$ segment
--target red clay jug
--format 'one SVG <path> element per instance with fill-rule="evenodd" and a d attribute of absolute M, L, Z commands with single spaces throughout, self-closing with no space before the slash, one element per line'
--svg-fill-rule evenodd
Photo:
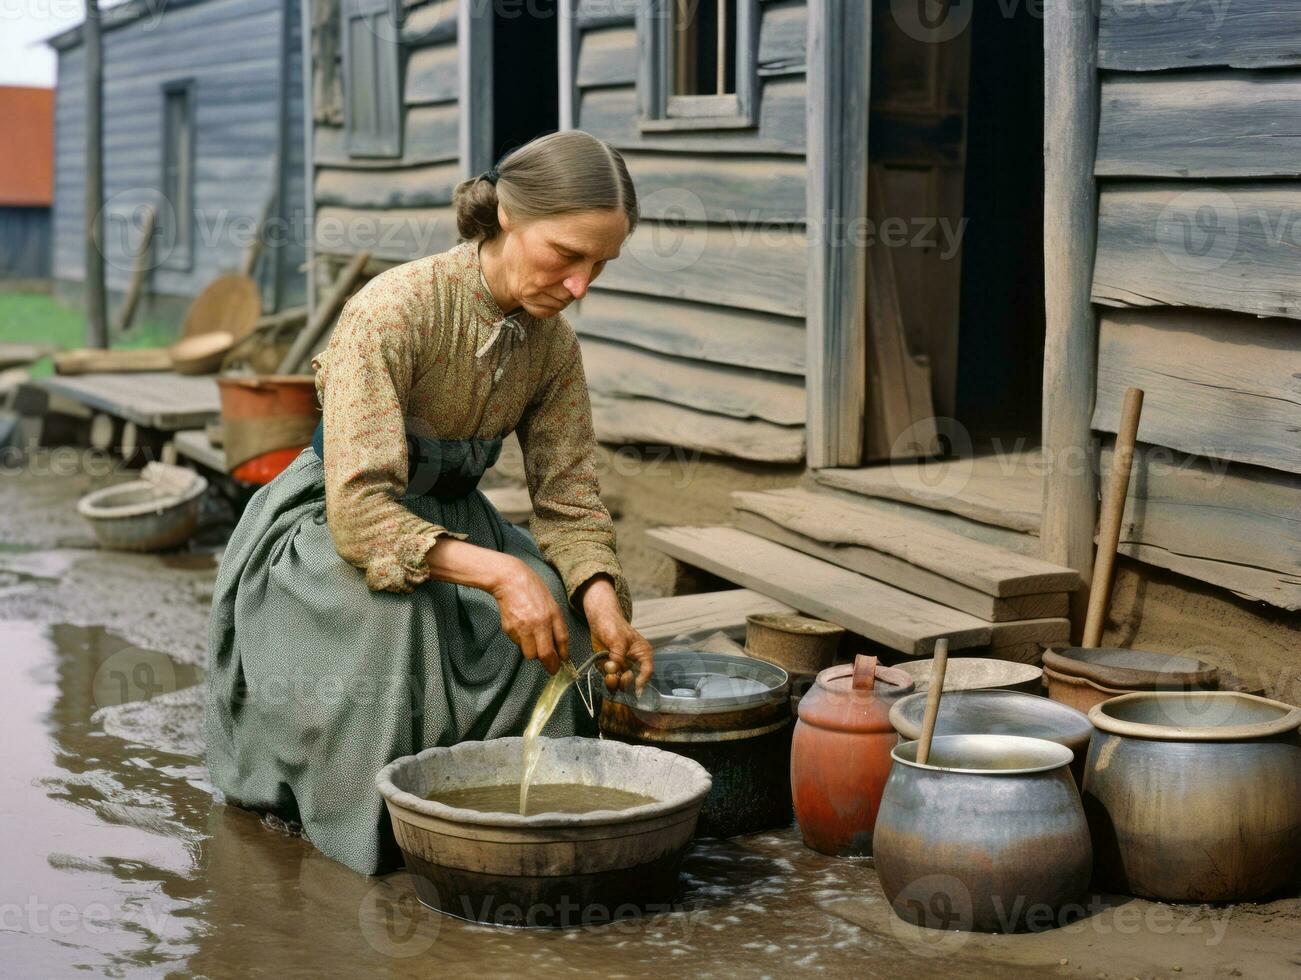
<path fill-rule="evenodd" d="M 889 721 L 890 709 L 899 698 L 913 692 L 914 682 L 904 671 L 878 665 L 877 658 L 860 654 L 852 665 L 833 666 L 818 673 L 813 689 L 800 700 L 792 744 L 791 780 L 796 818 L 807 847 L 835 856 L 871 855 L 873 830 L 884 787 L 892 765 L 891 751 L 898 739 Z"/>

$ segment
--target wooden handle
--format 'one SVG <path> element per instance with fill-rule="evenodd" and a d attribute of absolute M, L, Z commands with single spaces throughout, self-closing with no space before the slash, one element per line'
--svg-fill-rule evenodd
<path fill-rule="evenodd" d="M 859 653 L 855 658 L 852 676 L 852 689 L 860 691 L 870 691 L 874 689 L 876 669 L 879 661 L 877 657 Z"/>
<path fill-rule="evenodd" d="M 1103 497 L 1095 562 L 1082 645 L 1086 648 L 1098 647 L 1101 640 L 1111 590 L 1115 561 L 1130 478 L 1132 461 L 1144 395 L 1141 389 L 1131 388 L 1126 391 L 1121 420 L 1114 446 L 1111 471 Z"/>
<path fill-rule="evenodd" d="M 941 700 L 947 664 L 948 646 L 947 637 L 936 640 L 934 657 L 921 736 L 917 751 L 916 760 L 919 764 L 925 764 L 929 758 L 931 745 Z"/>

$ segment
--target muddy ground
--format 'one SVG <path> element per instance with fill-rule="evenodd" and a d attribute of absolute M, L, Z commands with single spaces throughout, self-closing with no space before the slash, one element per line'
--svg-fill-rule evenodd
<path fill-rule="evenodd" d="M 221 528 L 209 529 L 208 546 L 180 556 L 133 556 L 100 552 L 73 509 L 78 495 L 123 475 L 83 454 L 47 455 L 30 468 L 0 471 L 0 737 L 4 742 L 0 820 L 0 972 L 7 976 L 455 976 L 472 970 L 477 976 L 739 977 L 1293 977 L 1301 967 L 1301 900 L 1291 897 L 1265 904 L 1221 908 L 1172 906 L 1101 895 L 1076 922 L 1031 935 L 989 936 L 912 929 L 892 915 L 869 860 L 833 860 L 804 849 L 794 828 L 734 840 L 697 842 L 686 860 L 684 893 L 675 907 L 647 919 L 603 923 L 564 932 L 485 928 L 438 916 L 419 907 L 405 873 L 367 879 L 326 858 L 289 830 L 213 800 L 202 761 L 201 697 L 207 614 Z"/>

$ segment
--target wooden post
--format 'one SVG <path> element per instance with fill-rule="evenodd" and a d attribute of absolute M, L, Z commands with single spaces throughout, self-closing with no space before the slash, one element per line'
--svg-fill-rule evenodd
<path fill-rule="evenodd" d="M 141 229 L 141 237 L 130 282 L 114 324 L 115 330 L 120 334 L 129 329 L 133 321 L 144 286 L 145 281 L 152 267 L 152 243 L 156 225 L 156 209 L 152 206 L 147 206 L 145 211 Z"/>
<path fill-rule="evenodd" d="M 559 118 L 557 127 L 563 131 L 577 128 L 577 94 L 576 79 L 578 44 L 579 40 L 575 7 L 577 0 L 558 0 Z"/>
<path fill-rule="evenodd" d="M 1046 468 L 1043 484 L 1043 516 L 1040 545 L 1042 558 L 1077 570 L 1086 584 L 1092 575 L 1097 497 L 1097 445 L 1091 431 L 1096 386 L 1097 318 L 1090 301 L 1097 233 L 1097 194 L 1093 171 L 1098 130 L 1097 19 L 1096 0 L 1046 0 L 1044 28 L 1045 64 L 1045 231 L 1046 332 L 1044 356 L 1042 442 Z M 1072 594 L 1072 637 L 1078 642 L 1088 604 L 1087 588 Z"/>
<path fill-rule="evenodd" d="M 85 138 L 85 268 L 84 277 L 86 324 L 86 342 L 89 347 L 107 348 L 109 343 L 102 235 L 103 182 L 102 161 L 102 51 L 98 0 L 86 0 L 86 12 L 82 35 L 85 54 Z"/>
<path fill-rule="evenodd" d="M 849 233 L 866 221 L 871 30 L 870 5 L 859 0 L 809 0 L 807 131 L 807 207 L 809 236 L 806 331 L 807 467 L 856 466 L 862 461 L 866 398 L 866 265 L 861 249 L 851 247 Z"/>

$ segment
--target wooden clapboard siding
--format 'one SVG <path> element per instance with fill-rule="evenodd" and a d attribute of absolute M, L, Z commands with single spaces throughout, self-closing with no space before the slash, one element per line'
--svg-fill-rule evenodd
<path fill-rule="evenodd" d="M 455 103 L 413 107 L 404 112 L 404 130 L 403 153 L 401 159 L 352 157 L 347 153 L 343 127 L 318 125 L 315 129 L 315 163 L 319 166 L 330 166 L 361 169 L 384 169 L 456 161 L 458 157 L 457 142 L 460 111 Z"/>
<path fill-rule="evenodd" d="M 761 76 L 765 76 L 804 72 L 806 68 L 808 12 L 806 0 L 781 0 L 765 4 L 762 9 L 758 55 L 758 71 Z"/>
<path fill-rule="evenodd" d="M 803 75 L 765 79 L 760 87 L 759 106 L 759 123 L 756 131 L 728 131 L 724 134 L 696 132 L 641 132 L 638 125 L 637 95 L 633 87 L 582 90 L 578 106 L 578 126 L 604 139 L 620 149 L 660 149 L 686 152 L 765 153 L 803 155 L 806 147 L 805 106 L 805 81 Z"/>
<path fill-rule="evenodd" d="M 404 44 L 413 47 L 455 41 L 457 33 L 457 19 L 459 0 L 432 0 L 407 12 L 402 25 L 401 37 Z"/>
<path fill-rule="evenodd" d="M 1289 182 L 1242 184 L 1119 184 L 1103 188 L 1099 202 L 1098 251 L 1093 280 L 1093 301 L 1112 306 L 1195 306 L 1256 314 L 1301 317 L 1301 293 L 1297 286 L 1298 257 L 1301 253 L 1301 185 Z"/>
<path fill-rule="evenodd" d="M 347 170 L 319 167 L 315 181 L 315 198 L 318 205 L 337 205 L 361 208 L 414 208 L 447 205 L 451 203 L 453 190 L 462 177 L 457 163 L 446 163 L 406 169 L 386 170 Z"/>
<path fill-rule="evenodd" d="M 458 52 L 454 41 L 415 49 L 407 57 L 404 100 L 407 105 L 418 105 L 455 101 L 458 95 Z"/>
<path fill-rule="evenodd" d="M 1293 474 L 1197 458 L 1162 447 L 1140 444 L 1136 449 L 1120 540 L 1120 553 L 1233 591 L 1237 595 L 1291 610 L 1301 609 L 1301 478 Z M 1104 473 L 1112 466 L 1113 448 L 1109 442 L 1102 450 Z"/>
<path fill-rule="evenodd" d="M 731 307 L 792 316 L 804 316 L 806 248 L 802 229 L 704 226 L 669 226 L 650 221 L 642 223 L 625 244 L 621 259 L 608 265 L 597 286 L 643 294 L 702 301 Z"/>
<path fill-rule="evenodd" d="M 1301 6 L 1289 0 L 1106 0 L 1100 6 L 1098 65 L 1104 69 L 1151 70 L 1205 66 L 1270 67 L 1301 65 Z"/>
<path fill-rule="evenodd" d="M 609 290 L 593 290 L 566 314 L 581 335 L 620 341 L 666 354 L 707 362 L 757 368 L 804 378 L 805 336 L 801 320 L 690 302 L 638 296 Z"/>
<path fill-rule="evenodd" d="M 647 398 L 611 396 L 594 391 L 591 396 L 594 424 L 599 440 L 611 443 L 645 443 L 676 446 L 709 453 L 764 462 L 791 463 L 801 461 L 805 452 L 803 427 L 784 426 L 756 419 L 740 419 L 717 415 Z"/>
<path fill-rule="evenodd" d="M 584 367 L 589 387 L 607 394 L 647 397 L 734 418 L 758 418 L 784 425 L 803 424 L 805 413 L 803 382 L 787 375 L 699 362 L 588 337 L 582 343 Z"/>
<path fill-rule="evenodd" d="M 1100 176 L 1183 177 L 1266 177 L 1301 176 L 1301 73 L 1224 71 L 1188 73 L 1108 75 L 1102 82 L 1101 119 L 1095 173 Z"/>
<path fill-rule="evenodd" d="M 806 164 L 799 158 L 771 156 L 686 155 L 629 151 L 623 154 L 636 184 L 642 215 L 647 218 L 706 221 L 714 223 L 737 224 L 780 222 L 803 223 L 806 217 Z"/>
<path fill-rule="evenodd" d="M 1301 473 L 1301 324 L 1286 320 L 1264 320 L 1238 315 L 1182 310 L 1137 310 L 1108 313 L 1102 319 L 1099 342 L 1097 396 L 1092 426 L 1096 431 L 1117 432 L 1125 390 L 1133 385 L 1146 392 L 1138 436 L 1142 441 L 1188 452 Z"/>
<path fill-rule="evenodd" d="M 316 217 L 315 244 L 317 252 L 338 255 L 354 254 L 366 249 L 378 258 L 399 261 L 406 261 L 446 250 L 456 244 L 457 234 L 454 211 L 449 207 L 396 210 L 365 210 L 329 206 L 318 208 Z"/>
<path fill-rule="evenodd" d="M 583 88 L 633 85 L 636 81 L 638 55 L 636 30 L 631 26 L 617 26 L 584 31 L 581 34 L 577 65 L 576 84 Z"/>
<path fill-rule="evenodd" d="M 635 21 L 637 8 L 645 0 L 575 0 L 577 25 L 581 29 L 592 29 L 615 25 L 632 25 Z"/>

